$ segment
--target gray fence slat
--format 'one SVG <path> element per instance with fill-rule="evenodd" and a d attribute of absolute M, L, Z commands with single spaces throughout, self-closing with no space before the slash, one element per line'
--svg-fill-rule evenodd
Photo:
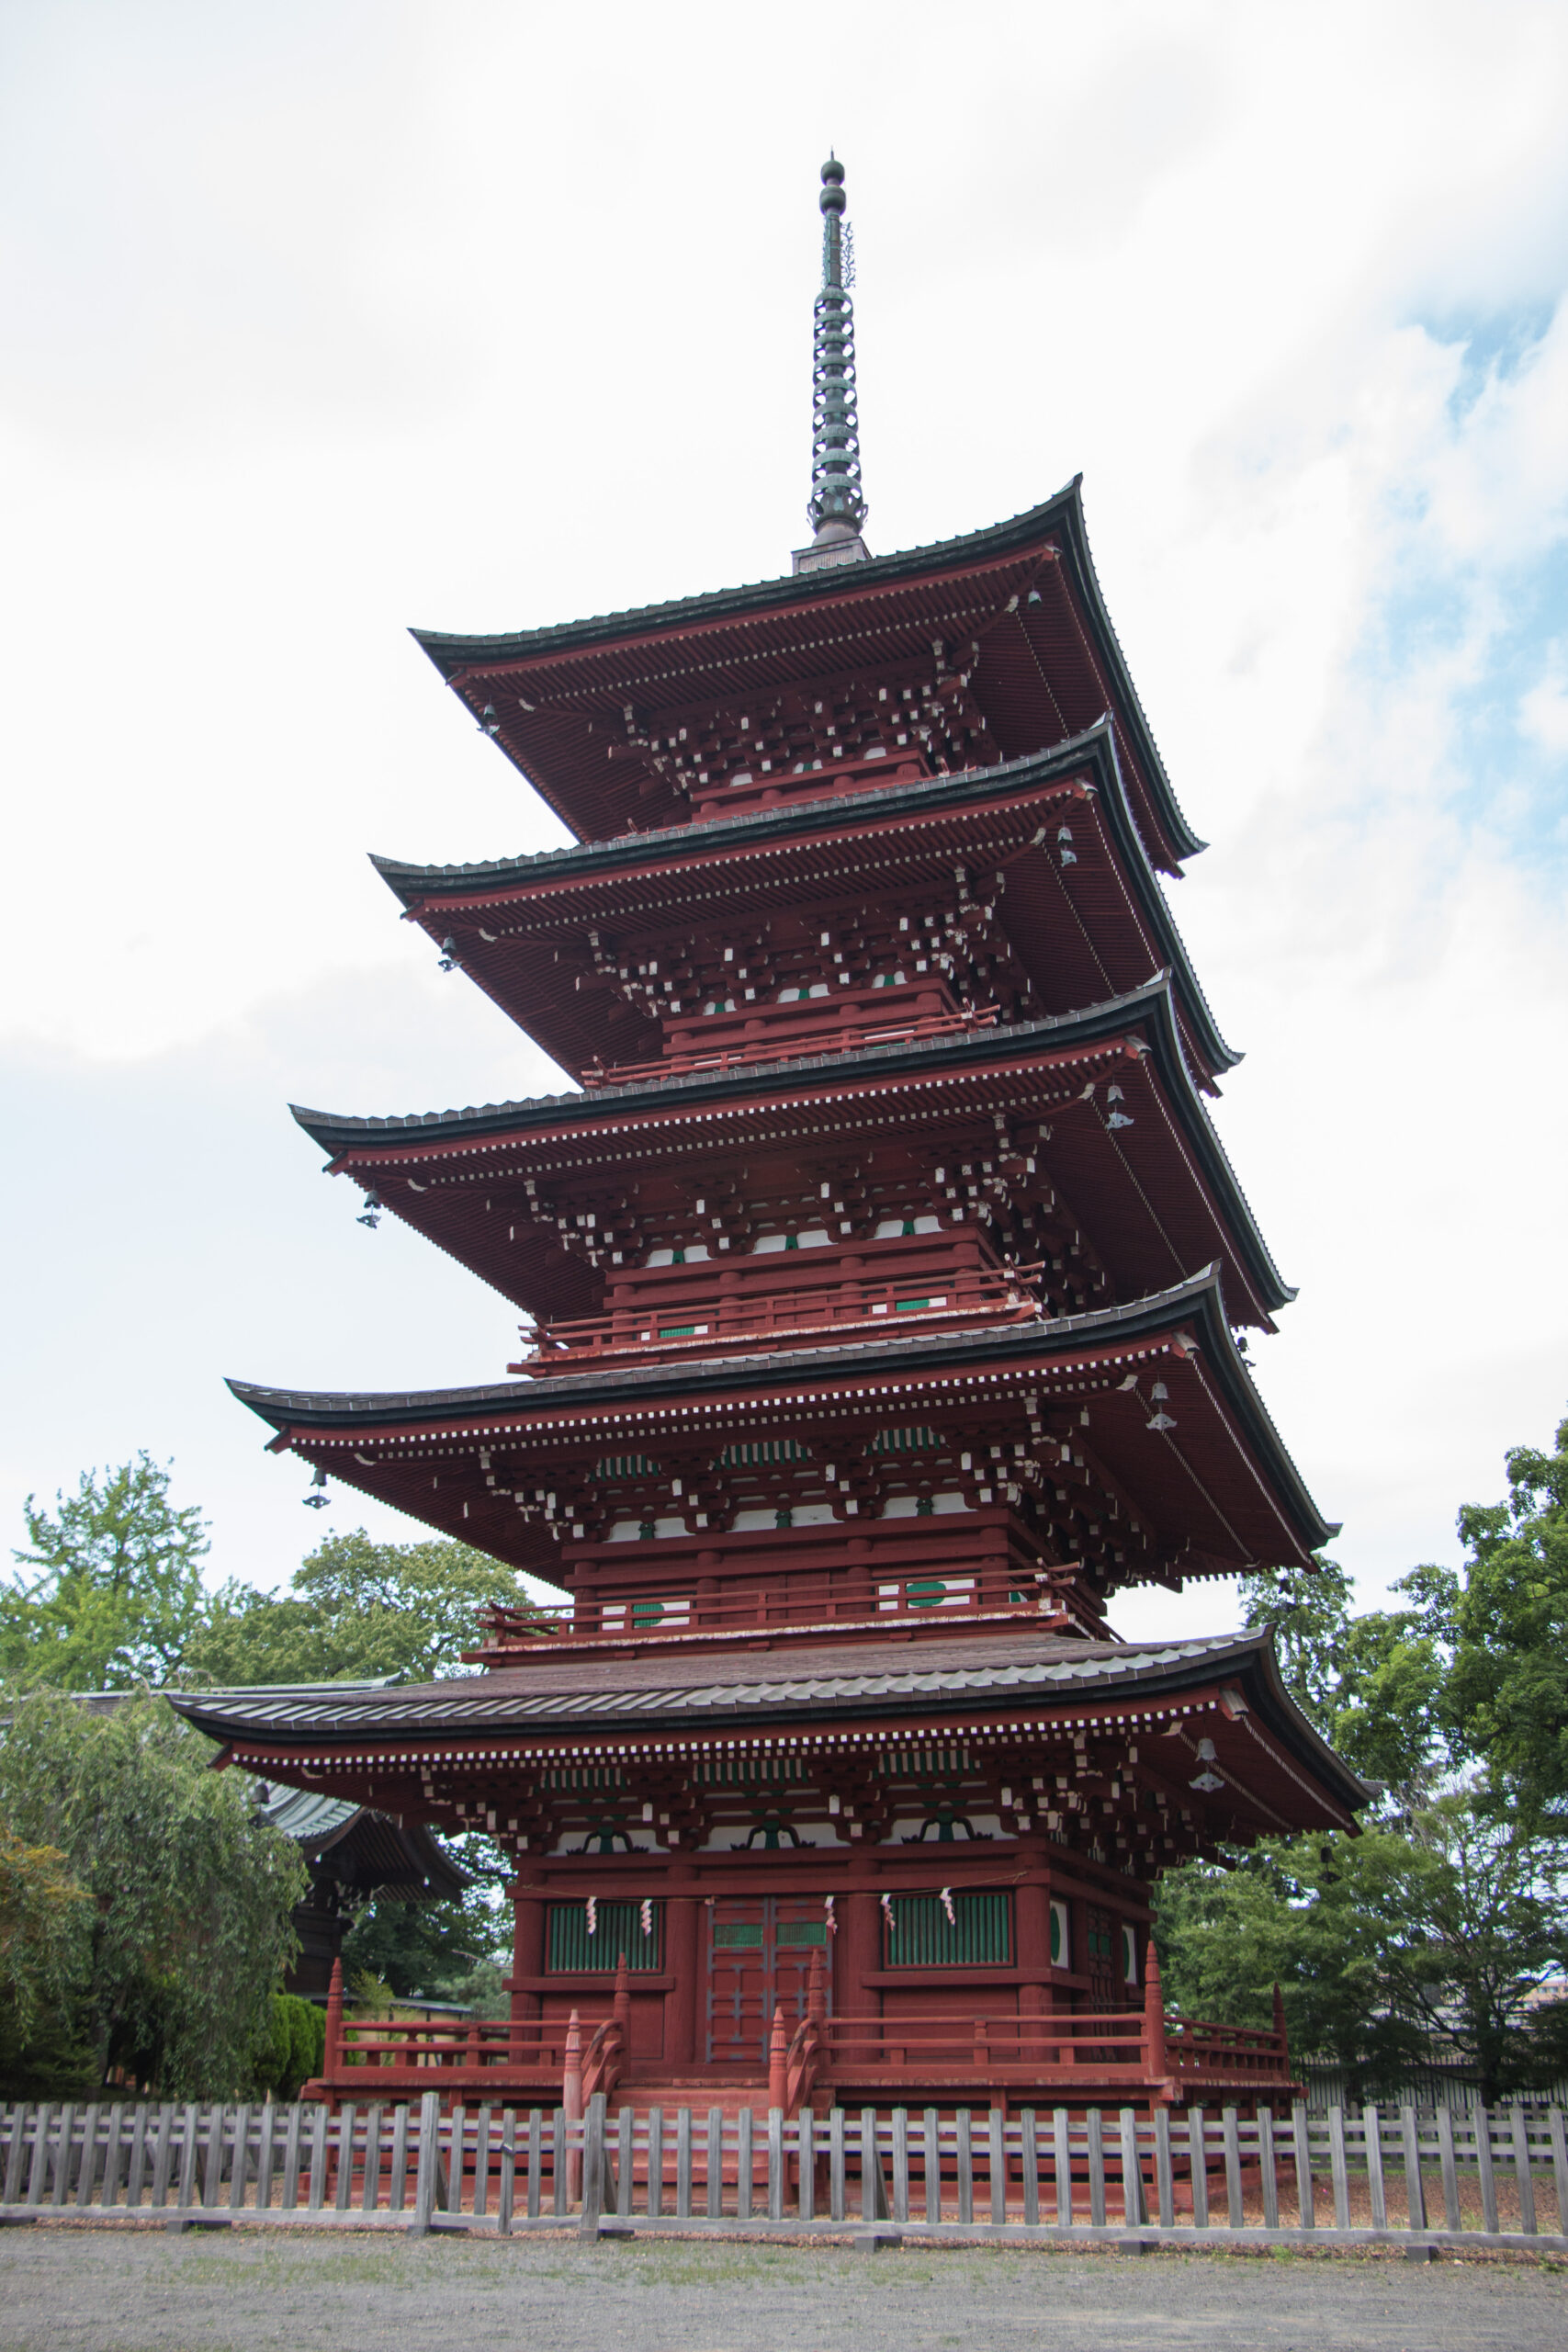
<path fill-rule="evenodd" d="M 1244 2225 L 1238 2117 L 1237 2110 L 1232 2106 L 1222 2110 L 1223 2143 L 1226 2188 L 1228 2225 L 1233 2229 L 1241 2229 Z"/>
<path fill-rule="evenodd" d="M 1495 2177 L 1493 2160 L 1492 2119 L 1487 2109 L 1479 2105 L 1472 2111 L 1476 2163 L 1483 2206 L 1483 2229 L 1494 2234 L 1499 2230 Z"/>
<path fill-rule="evenodd" d="M 439 2157 L 440 2101 L 438 2093 L 423 2094 L 417 2128 L 415 2185 L 412 2228 L 417 2234 L 428 2232 L 435 2210 Z"/>
<path fill-rule="evenodd" d="M 579 2235 L 584 2239 L 596 2239 L 604 2195 L 606 2096 L 603 2091 L 595 2091 L 590 2098 L 582 2126 L 581 2199 Z"/>
<path fill-rule="evenodd" d="M 229 2202 L 231 2211 L 243 2208 L 249 2172 L 249 2146 L 251 2129 L 252 2107 L 247 2103 L 240 2103 L 235 2109 L 232 2149 L 230 2172 L 231 2188 Z"/>
<path fill-rule="evenodd" d="M 649 2218 L 659 2218 L 662 2212 L 663 2170 L 663 2110 L 660 2107 L 649 2109 L 648 2127 L 647 2211 Z"/>
<path fill-rule="evenodd" d="M 708 2112 L 705 2145 L 706 2174 L 706 2214 L 709 2219 L 721 2218 L 723 2211 L 722 2194 L 723 2183 L 724 2120 L 722 2109 L 711 2107 Z"/>
<path fill-rule="evenodd" d="M 303 2120 L 303 2109 L 298 2101 L 291 2105 L 285 2138 L 284 2162 L 281 2187 L 281 2211 L 292 2211 L 298 2208 Z"/>
<path fill-rule="evenodd" d="M 1387 2229 L 1386 2203 L 1382 2157 L 1381 2119 L 1380 2110 L 1374 2104 L 1363 2109 L 1364 2153 L 1371 2210 L 1372 2227 L 1380 2231 Z"/>
<path fill-rule="evenodd" d="M 1309 2117 L 1305 2102 L 1293 2102 L 1292 2120 L 1299 2226 L 1304 2230 L 1314 2230 L 1316 2226 Z"/>
<path fill-rule="evenodd" d="M 754 2112 L 748 2104 L 738 2112 L 736 2122 L 737 2177 L 735 2211 L 737 2219 L 751 2219 L 754 2179 Z M 782 2128 L 782 2110 L 778 2110 Z"/>
<path fill-rule="evenodd" d="M 205 2109 L 204 2156 L 198 2190 L 193 2179 L 193 2200 L 207 2208 L 220 2203 L 223 2164 L 226 2109 L 222 2104 L 209 2102 Z"/>
<path fill-rule="evenodd" d="M 75 2113 L 74 2102 L 67 2102 L 60 2109 L 61 2119 L 54 2140 L 52 2205 L 62 2206 L 66 2200 L 73 2170 L 73 2139 Z"/>
<path fill-rule="evenodd" d="M 1123 2220 L 1128 2228 L 1136 2228 L 1148 2219 L 1144 2191 L 1136 2112 L 1132 2107 L 1122 2107 L 1120 2115 Z"/>
<path fill-rule="evenodd" d="M 530 2220 L 538 2220 L 542 2208 L 543 2154 L 543 2110 L 537 2107 L 530 2110 L 529 2124 L 528 2156 L 527 2214 Z"/>
<path fill-rule="evenodd" d="M 310 2120 L 310 2171 L 306 2187 L 306 2211 L 310 2213 L 320 2213 L 327 2188 L 327 2108 L 318 2104 Z"/>
<path fill-rule="evenodd" d="M 449 2214 L 462 2211 L 463 2189 L 466 2164 L 467 2118 L 465 2106 L 460 2102 L 454 2105 L 450 2117 L 448 2154 L 444 2208 Z"/>
<path fill-rule="evenodd" d="M 799 2217 L 804 2222 L 815 2217 L 817 2147 L 814 2113 L 808 2107 L 800 2111 L 796 2127 L 796 2140 L 798 2176 L 797 2208 Z M 770 2217 L 772 2217 L 772 2143 L 770 2134 Z"/>
<path fill-rule="evenodd" d="M 104 2161 L 99 2202 L 103 2211 L 112 2209 L 118 2201 L 127 2143 L 126 2113 L 123 2102 L 115 2102 L 110 2108 L 106 2131 Z"/>
<path fill-rule="evenodd" d="M 344 2213 L 351 2209 L 355 2132 L 357 2110 L 355 2102 L 344 2102 L 329 2133 L 329 2145 L 335 2154 L 335 2169 L 333 2176 L 333 2210 Z"/>
<path fill-rule="evenodd" d="M 633 2190 L 635 2165 L 636 2121 L 635 2109 L 625 2105 L 619 2112 L 617 2127 L 616 2194 L 615 2210 L 618 2216 L 629 2219 L 633 2212 Z"/>
<path fill-rule="evenodd" d="M 557 2107 L 552 2114 L 552 2171 L 553 2213 L 556 2218 L 565 2218 L 569 2209 L 568 2199 L 569 2194 L 567 2143 L 567 2120 L 563 2108 Z"/>
<path fill-rule="evenodd" d="M 331 2118 L 326 2103 L 318 2103 L 315 2108 L 312 2123 L 307 2211 L 313 2212 L 322 2210 L 325 2196 Z"/>
<path fill-rule="evenodd" d="M 1264 2104 L 1258 2110 L 1257 2122 L 1264 2227 L 1269 2230 L 1279 2228 L 1278 2170 L 1279 2160 L 1274 2132 L 1274 2120 L 1271 2108 Z"/>
<path fill-rule="evenodd" d="M 270 2211 L 276 2146 L 276 2109 L 269 2092 L 258 2120 L 256 2189 L 255 2203 L 258 2211 Z"/>
<path fill-rule="evenodd" d="M 1039 2141 L 1036 2111 L 1030 2107 L 1021 2110 L 1020 2118 L 1021 2164 L 1025 2224 L 1037 2227 L 1040 2221 L 1039 2178 Z"/>
<path fill-rule="evenodd" d="M 150 2203 L 155 2209 L 166 2206 L 174 2154 L 174 2136 L 175 2109 L 173 2103 L 161 2103 L 154 2140 Z"/>
<path fill-rule="evenodd" d="M 9 2206 L 18 2201 L 27 2139 L 27 2129 L 29 2108 L 27 2102 L 17 2102 L 8 2111 L 9 2141 L 4 2183 L 4 2202 Z"/>
<path fill-rule="evenodd" d="M 923 2111 L 922 2162 L 927 2222 L 939 2224 L 942 2216 L 941 2137 L 939 2111 L 932 2106 Z"/>
<path fill-rule="evenodd" d="M 973 2157 L 971 2112 L 967 2108 L 957 2110 L 955 2117 L 955 2131 L 958 2218 L 961 2223 L 968 2224 L 973 2222 Z"/>
<path fill-rule="evenodd" d="M 1193 2106 L 1187 2110 L 1187 2133 L 1194 2228 L 1207 2229 L 1209 2222 L 1207 2168 L 1207 2139 L 1204 2111 L 1201 2107 Z"/>
<path fill-rule="evenodd" d="M 407 2191 L 409 2108 L 405 2100 L 396 2106 L 393 2115 L 389 2165 L 389 2211 L 400 2213 L 404 2210 Z"/>
<path fill-rule="evenodd" d="M 829 2114 L 829 2219 L 840 2222 L 846 2218 L 846 2206 L 844 2138 L 844 2117 L 842 2109 L 835 2107 Z"/>
<path fill-rule="evenodd" d="M 1548 2126 L 1550 2131 L 1559 2233 L 1568 2233 L 1568 2140 L 1562 2109 L 1554 2104 L 1548 2111 Z"/>
<path fill-rule="evenodd" d="M 81 2159 L 77 2171 L 75 2202 L 79 2209 L 90 2205 L 96 2182 L 99 2109 L 97 2102 L 88 2103 L 84 2114 Z"/>
<path fill-rule="evenodd" d="M 1447 2228 L 1451 2231 L 1461 2231 L 1462 2224 L 1458 2188 L 1452 2112 L 1445 2104 L 1436 2109 L 1436 2127 Z"/>
<path fill-rule="evenodd" d="M 1005 2222 L 1008 2179 L 1005 2114 L 994 2106 L 989 2114 L 987 2155 L 990 2214 L 992 2222 L 998 2225 Z"/>
<path fill-rule="evenodd" d="M 502 2110 L 497 2206 L 498 2233 L 510 2234 L 515 2197 L 517 2111 L 509 2106 Z"/>
<path fill-rule="evenodd" d="M 193 2102 L 184 2106 L 181 2128 L 181 2152 L 175 2199 L 176 2209 L 188 2209 L 197 2202 L 197 2175 L 200 2148 L 199 2107 Z"/>
<path fill-rule="evenodd" d="M 68 2184 L 68 2201 L 73 2201 L 79 2209 L 90 2200 L 96 2178 L 97 2132 L 99 2110 L 98 2103 L 94 2101 L 86 2104 L 81 2110 L 79 2154 L 74 2157 Z"/>
<path fill-rule="evenodd" d="M 907 2222 L 908 2219 L 908 2197 L 909 2182 L 908 2159 L 908 2110 L 899 2107 L 893 2114 L 891 2155 L 893 2182 L 892 2217 L 896 2222 Z"/>
<path fill-rule="evenodd" d="M 29 2207 L 40 2205 L 50 2161 L 50 2131 L 54 2109 L 51 2103 L 44 2102 L 35 2111 L 32 2154 L 26 2201 Z"/>
<path fill-rule="evenodd" d="M 1058 2107 L 1053 2110 L 1054 2168 L 1057 2226 L 1065 2229 L 1072 2226 L 1073 2217 L 1069 2113 L 1066 2108 Z"/>
<path fill-rule="evenodd" d="M 1091 2226 L 1103 2227 L 1107 2225 L 1107 2208 L 1102 2113 L 1098 2108 L 1089 2108 L 1086 2115 L 1090 2213 Z"/>
<path fill-rule="evenodd" d="M 471 2211 L 476 2218 L 482 2218 L 487 2211 L 491 2144 L 491 2108 L 485 2102 L 475 2110 L 473 2175 Z"/>
<path fill-rule="evenodd" d="M 675 2215 L 678 2220 L 690 2219 L 692 2214 L 693 2172 L 693 2124 L 691 2109 L 682 2107 L 677 2110 L 676 2168 L 676 2194 Z"/>
<path fill-rule="evenodd" d="M 147 2159 L 149 2115 L 148 2103 L 139 2102 L 136 2106 L 132 2121 L 130 2153 L 126 2172 L 125 2204 L 128 2209 L 140 2209 Z"/>
<path fill-rule="evenodd" d="M 1174 2188 L 1169 2109 L 1162 2103 L 1155 2110 L 1154 2130 L 1156 2188 L 1159 2225 L 1167 2228 L 1174 2226 Z"/>
<path fill-rule="evenodd" d="M 784 2220 L 785 2199 L 785 2153 L 784 2117 L 781 2109 L 769 2109 L 767 2129 L 767 2206 L 769 2220 Z M 809 2174 L 813 2163 L 811 2124 L 804 2116 L 796 2135 L 797 2156 L 801 2151 L 803 2131 L 805 2154 L 800 2156 L 801 2185 L 799 2191 L 802 2213 L 808 2217 L 811 2211 L 812 2185 Z"/>
<path fill-rule="evenodd" d="M 360 2211 L 373 2213 L 378 2209 L 382 2165 L 383 2109 L 379 2104 L 372 2104 L 366 2110 L 361 2182 Z"/>
<path fill-rule="evenodd" d="M 1421 2170 L 1420 2137 L 1416 2112 L 1413 2107 L 1405 2106 L 1401 2109 L 1400 2115 L 1405 2179 L 1408 2225 L 1412 2231 L 1424 2231 L 1427 2227 L 1425 2191 Z"/>
<path fill-rule="evenodd" d="M 1534 2235 L 1538 2233 L 1533 2178 L 1531 2173 L 1528 2121 L 1521 2108 L 1517 2102 L 1511 2109 L 1511 2132 L 1522 2230 L 1526 2234 Z"/>
<path fill-rule="evenodd" d="M 1342 2230 L 1349 2228 L 1348 2177 L 1344 2109 L 1337 2107 L 1330 2109 L 1328 2118 L 1331 2166 L 1337 2228 Z"/>

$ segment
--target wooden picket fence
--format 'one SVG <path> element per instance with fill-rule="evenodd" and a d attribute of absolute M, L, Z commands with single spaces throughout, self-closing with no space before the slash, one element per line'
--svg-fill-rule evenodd
<path fill-rule="evenodd" d="M 1228 2244 L 1401 2245 L 1413 2253 L 1455 2245 L 1568 2252 L 1568 2148 L 1563 2110 L 1332 2109 L 1325 2115 L 1156 2110 L 832 2110 L 827 2114 L 621 2108 L 612 2115 L 599 2094 L 581 2118 L 556 2109 L 450 2106 L 429 2093 L 416 2105 L 22 2104 L 0 2109 L 0 2221 L 156 2219 L 174 2228 L 254 2224 L 496 2230 L 574 2228 L 583 2238 L 666 2231 L 803 2235 L 853 2232 L 862 2245 L 909 2236 Z"/>

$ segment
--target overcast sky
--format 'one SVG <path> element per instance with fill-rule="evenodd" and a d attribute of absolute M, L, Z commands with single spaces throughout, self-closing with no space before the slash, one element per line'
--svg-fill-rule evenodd
<path fill-rule="evenodd" d="M 1568 717 L 1568 11 L 1556 5 L 1194 5 L 763 7 L 332 0 L 6 0 L 0 11 L 0 768 L 7 786 L 4 1020 L 8 1293 L 0 1510 L 19 1542 L 21 1498 L 146 1446 L 214 1522 L 213 1572 L 276 1584 L 327 1526 L 419 1531 L 350 1496 L 307 1520 L 300 1465 L 273 1459 L 220 1376 L 333 1388 L 493 1379 L 513 1349 L 515 1313 L 389 1220 L 369 1234 L 285 1110 L 420 1111 L 549 1087 L 554 1070 L 398 916 L 364 853 L 455 860 L 548 846 L 560 831 L 446 693 L 404 631 L 523 628 L 776 574 L 805 535 L 818 163 L 844 157 L 857 248 L 862 431 L 874 552 L 976 528 L 1036 503 L 1081 469 L 1091 542 L 1112 616 L 1184 809 L 1211 847 L 1170 896 L 1224 1033 L 1247 1052 L 1217 1115 L 1266 1237 L 1302 1296 L 1258 1353 L 1264 1392 L 1369 1600 L 1416 1559 L 1454 1558 L 1456 1506 L 1501 1494 L 1506 1446 L 1546 1440 L 1568 1403 L 1568 1272 L 1563 1233 Z M 1229 1623 L 1223 1589 L 1122 1605 L 1124 1631 Z"/>

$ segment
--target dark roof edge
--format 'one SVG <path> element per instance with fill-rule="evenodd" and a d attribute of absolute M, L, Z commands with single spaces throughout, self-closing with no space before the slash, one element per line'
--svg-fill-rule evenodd
<path fill-rule="evenodd" d="M 902 1376 L 964 1363 L 1002 1363 L 1053 1342 L 1052 1351 L 1068 1354 L 1085 1347 L 1154 1335 L 1196 1317 L 1202 1328 L 1202 1348 L 1230 1408 L 1249 1433 L 1300 1524 L 1309 1550 L 1329 1541 L 1329 1529 L 1285 1447 L 1238 1351 L 1226 1317 L 1217 1261 L 1178 1286 L 1119 1306 L 987 1334 L 971 1334 L 683 1363 L 611 1374 L 578 1374 L 432 1392 L 299 1393 L 229 1379 L 230 1392 L 280 1434 L 290 1429 L 358 1430 L 423 1417 L 434 1421 L 483 1419 L 576 1403 L 582 1408 L 775 1384 L 797 1366 L 818 1378 L 874 1376 L 879 1366 Z"/>
<path fill-rule="evenodd" d="M 1180 809 L 1112 627 L 1089 551 L 1083 513 L 1081 471 L 1048 500 L 1005 521 L 960 537 L 803 575 L 793 574 L 639 608 L 631 608 L 536 629 L 480 636 L 412 628 L 410 633 L 447 683 L 469 668 L 600 646 L 686 624 L 736 618 L 793 604 L 826 601 L 863 592 L 865 588 L 1021 553 L 1055 526 L 1065 528 L 1088 614 L 1096 627 L 1122 702 L 1124 720 L 1146 764 L 1151 790 L 1160 808 L 1176 857 L 1194 856 L 1205 847 Z"/>
<path fill-rule="evenodd" d="M 499 892 L 532 880 L 592 879 L 607 868 L 620 872 L 698 850 L 719 850 L 785 837 L 833 832 L 867 820 L 951 808 L 1045 783 L 1088 762 L 1092 764 L 1132 885 L 1179 982 L 1203 1048 L 1215 1070 L 1232 1069 L 1244 1057 L 1224 1039 L 1199 980 L 1137 824 L 1108 715 L 1046 750 L 993 766 L 895 785 L 626 836 L 457 866 L 423 866 L 371 853 L 369 862 L 406 910 L 425 899 L 476 896 L 489 887 Z"/>
<path fill-rule="evenodd" d="M 294 1120 L 331 1159 L 387 1145 L 403 1155 L 419 1140 L 467 1140 L 575 1121 L 594 1125 L 610 1114 L 757 1096 L 761 1081 L 768 1093 L 783 1093 L 825 1079 L 926 1071 L 943 1063 L 987 1060 L 1094 1041 L 1146 1022 L 1155 1029 L 1168 1095 L 1199 1154 L 1238 1250 L 1250 1261 L 1260 1298 L 1270 1312 L 1292 1301 L 1297 1292 L 1282 1279 L 1201 1096 L 1180 1041 L 1169 970 L 1124 995 L 1074 1013 L 956 1035 L 743 1067 L 728 1074 L 696 1074 L 623 1087 L 606 1087 L 451 1113 L 367 1120 L 289 1105 Z"/>

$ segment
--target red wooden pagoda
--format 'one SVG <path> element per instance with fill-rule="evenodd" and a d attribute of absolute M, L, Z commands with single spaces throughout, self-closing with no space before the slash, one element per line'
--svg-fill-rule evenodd
<path fill-rule="evenodd" d="M 558 2096 L 571 2011 L 586 2019 L 589 2078 L 627 2098 L 1060 2101 L 1280 2097 L 1290 2078 L 1284 2039 L 1166 2020 L 1147 1928 L 1150 1882 L 1187 1856 L 1300 1828 L 1348 1827 L 1363 1792 L 1286 1697 L 1263 1635 L 1124 1644 L 1105 1621 L 1117 1590 L 1305 1563 L 1328 1532 L 1266 1414 L 1235 1338 L 1289 1300 L 1205 1108 L 1233 1062 L 1171 923 L 1159 879 L 1201 847 L 1178 808 L 1103 609 L 1077 486 L 996 529 L 880 559 L 863 547 L 850 302 L 840 265 L 842 169 L 825 166 L 812 539 L 789 575 L 736 591 L 509 637 L 419 639 L 461 703 L 578 837 L 565 851 L 451 868 L 378 863 L 410 919 L 571 1076 L 567 1093 L 406 1118 L 295 1114 L 339 1171 L 524 1310 L 525 1344 L 503 1380 L 454 1392 L 318 1396 L 235 1385 L 284 1451 L 570 1595 L 556 1619 L 499 1610 L 482 1630 L 478 1676 L 420 1689 L 186 1702 L 247 1770 L 445 1829 L 483 1829 L 516 1860 L 513 2016 L 439 2052 L 455 2094 Z M 426 2030 L 379 2029 L 378 2094 L 430 2083 Z M 328 2081 L 352 2089 L 359 2051 L 333 2018 Z"/>

